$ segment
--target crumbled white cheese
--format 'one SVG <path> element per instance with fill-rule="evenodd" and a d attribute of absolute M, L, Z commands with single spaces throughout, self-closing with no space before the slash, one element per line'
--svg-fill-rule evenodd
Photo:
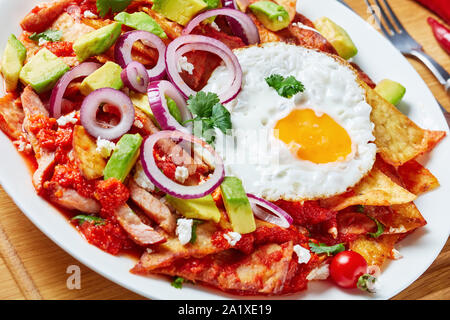
<path fill-rule="evenodd" d="M 327 264 L 322 264 L 321 266 L 317 267 L 310 272 L 306 278 L 306 279 L 310 281 L 313 280 L 326 280 L 329 276 L 329 265 Z"/>
<path fill-rule="evenodd" d="M 305 264 L 309 262 L 311 258 L 311 254 L 309 250 L 299 245 L 295 245 L 293 248 L 294 252 L 295 252 L 298 258 L 298 263 L 301 264 Z"/>
<path fill-rule="evenodd" d="M 150 248 L 146 248 L 146 252 L 149 254 L 153 253 L 153 250 Z"/>
<path fill-rule="evenodd" d="M 390 227 L 388 231 L 390 233 L 403 233 L 407 232 L 406 228 L 402 225 L 401 225 L 397 228 Z"/>
<path fill-rule="evenodd" d="M 176 233 L 181 244 L 184 245 L 188 243 L 191 239 L 192 235 L 192 230 L 193 220 L 191 219 L 186 219 L 182 218 L 177 220 L 177 224 Z"/>
<path fill-rule="evenodd" d="M 135 172 L 133 177 L 136 184 L 140 187 L 144 189 L 149 192 L 154 192 L 155 188 L 154 184 L 150 181 L 148 177 L 144 171 L 142 166 L 140 162 L 137 162 L 137 163 L 135 167 Z"/>
<path fill-rule="evenodd" d="M 211 25 L 211 27 L 220 32 L 221 31 L 219 27 L 216 22 L 212 21 L 210 25 Z"/>
<path fill-rule="evenodd" d="M 141 129 L 142 127 L 143 129 L 143 124 L 140 120 L 136 119 L 134 122 L 134 126 Z"/>
<path fill-rule="evenodd" d="M 57 119 L 57 122 L 59 126 L 64 126 L 68 124 L 69 123 L 75 124 L 79 121 L 78 120 L 76 117 L 76 112 L 74 111 L 69 114 L 68 114 Z"/>
<path fill-rule="evenodd" d="M 90 11 L 91 10 L 88 10 L 84 11 L 84 17 L 87 18 L 93 18 L 91 19 L 97 18 L 97 15 Z"/>
<path fill-rule="evenodd" d="M 231 231 L 222 235 L 227 240 L 230 245 L 230 246 L 234 246 L 239 242 L 242 237 L 241 234 L 240 234 L 236 232 L 231 232 Z"/>
<path fill-rule="evenodd" d="M 338 231 L 336 227 L 331 227 L 328 231 L 329 234 L 332 235 L 333 239 L 336 239 L 338 235 Z"/>
<path fill-rule="evenodd" d="M 279 22 L 282 22 L 283 21 L 283 17 L 282 16 L 278 16 L 278 18 L 277 18 Z"/>
<path fill-rule="evenodd" d="M 394 260 L 398 260 L 404 257 L 400 254 L 400 252 L 399 251 L 394 248 L 394 250 L 393 248 L 391 253 L 393 254 L 391 254 Z"/>
<path fill-rule="evenodd" d="M 100 153 L 102 157 L 107 158 L 110 156 L 115 147 L 116 146 L 114 142 L 98 137 L 97 140 L 97 146 L 96 151 Z"/>
<path fill-rule="evenodd" d="M 39 46 L 43 46 L 45 44 L 49 42 L 50 41 L 43 39 L 45 38 L 39 38 L 38 44 Z"/>
<path fill-rule="evenodd" d="M 193 75 L 194 65 L 188 62 L 187 57 L 183 56 L 181 56 L 178 61 L 177 66 L 177 70 L 180 74 L 183 70 L 188 72 L 188 74 Z"/>
<path fill-rule="evenodd" d="M 177 166 L 175 173 L 175 179 L 181 183 L 184 183 L 189 176 L 189 172 L 187 168 L 183 166 Z"/>
<path fill-rule="evenodd" d="M 292 26 L 298 27 L 299 28 L 308 30 L 313 31 L 320 34 L 320 32 L 318 30 L 301 23 L 302 22 L 294 22 L 296 23 L 292 23 Z"/>
<path fill-rule="evenodd" d="M 17 149 L 19 152 L 28 153 L 32 151 L 32 147 L 31 144 L 21 139 L 20 140 L 14 141 L 14 145 L 16 145 Z"/>

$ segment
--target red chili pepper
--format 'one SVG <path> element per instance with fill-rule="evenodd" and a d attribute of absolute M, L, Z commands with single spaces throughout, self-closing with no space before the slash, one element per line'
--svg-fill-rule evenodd
<path fill-rule="evenodd" d="M 431 17 L 430 16 L 427 20 L 427 21 L 432 28 L 434 35 L 441 46 L 449 55 L 450 53 L 450 29 L 445 26 L 437 21 Z"/>
<path fill-rule="evenodd" d="M 446 23 L 450 24 L 450 5 L 449 0 L 415 0 L 431 10 L 432 11 L 439 15 Z"/>

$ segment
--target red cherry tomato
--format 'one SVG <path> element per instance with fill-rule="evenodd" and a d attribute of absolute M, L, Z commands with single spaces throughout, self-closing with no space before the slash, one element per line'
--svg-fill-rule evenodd
<path fill-rule="evenodd" d="M 360 276 L 367 273 L 367 268 L 368 266 L 366 261 L 360 254 L 353 251 L 344 251 L 337 254 L 333 259 L 330 265 L 330 275 L 336 284 L 344 288 L 356 288 L 358 280 Z"/>

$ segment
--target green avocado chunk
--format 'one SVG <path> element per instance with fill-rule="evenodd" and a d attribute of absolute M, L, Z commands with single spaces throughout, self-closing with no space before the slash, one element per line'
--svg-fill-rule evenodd
<path fill-rule="evenodd" d="M 190 219 L 211 220 L 217 223 L 220 221 L 221 214 L 214 201 L 211 195 L 208 195 L 204 197 L 195 199 L 181 199 L 167 195 L 165 197 L 169 204 L 170 204 L 181 214 L 185 217 Z"/>
<path fill-rule="evenodd" d="M 251 206 L 242 184 L 241 180 L 235 177 L 225 177 L 225 178 L 220 187 L 224 204 L 232 226 L 233 231 L 243 234 L 254 232 L 256 228 L 254 216 Z"/>
<path fill-rule="evenodd" d="M 204 0 L 204 1 L 207 5 L 207 9 L 213 9 L 221 7 L 222 4 L 220 0 Z"/>
<path fill-rule="evenodd" d="M 114 20 L 134 29 L 147 31 L 156 35 L 163 39 L 167 39 L 167 35 L 158 23 L 151 17 L 147 14 L 143 12 L 138 12 L 130 14 L 126 12 L 122 12 L 115 16 Z"/>
<path fill-rule="evenodd" d="M 286 9 L 282 6 L 270 1 L 258 1 L 249 5 L 250 10 L 254 13 L 258 20 L 268 29 L 272 31 L 278 31 L 285 28 L 289 26 L 290 20 L 289 15 Z"/>
<path fill-rule="evenodd" d="M 406 88 L 402 85 L 399 83 L 392 80 L 386 79 L 384 79 L 378 83 L 375 89 L 375 91 L 379 94 L 386 100 L 392 104 L 397 106 L 404 96 L 406 92 Z"/>
<path fill-rule="evenodd" d="M 86 34 L 77 39 L 73 45 L 73 48 L 79 61 L 82 62 L 89 58 L 89 57 L 101 54 L 108 50 L 116 41 L 121 33 L 121 23 L 116 22 Z"/>
<path fill-rule="evenodd" d="M 314 24 L 316 28 L 333 46 L 341 57 L 347 60 L 355 56 L 358 51 L 355 45 L 352 40 L 348 34 L 345 30 L 330 19 L 326 17 L 322 17 L 315 21 Z"/>
<path fill-rule="evenodd" d="M 80 92 L 86 96 L 95 90 L 102 88 L 108 87 L 113 88 L 118 90 L 123 87 L 123 83 L 121 79 L 121 75 L 122 69 L 119 65 L 113 62 L 109 61 L 106 63 L 83 80 L 80 86 Z"/>
<path fill-rule="evenodd" d="M 42 48 L 38 53 L 34 55 L 20 71 L 20 79 L 25 85 L 29 85 L 38 93 L 42 93 L 52 89 L 58 80 L 70 69 L 68 65 L 66 65 L 64 61 L 45 48 Z"/>
<path fill-rule="evenodd" d="M 208 8 L 208 4 L 201 0 L 154 0 L 152 10 L 157 12 L 163 15 L 169 19 L 178 23 L 184 26 L 198 13 Z"/>
<path fill-rule="evenodd" d="M 135 164 L 139 156 L 140 149 L 143 139 L 139 134 L 124 134 L 121 138 L 116 145 L 115 149 L 106 166 L 103 172 L 105 181 L 110 178 L 115 178 L 120 181 L 123 182 Z"/>
<path fill-rule="evenodd" d="M 26 56 L 27 51 L 23 44 L 12 34 L 9 38 L 3 55 L 0 67 L 1 67 L 1 71 L 4 77 L 7 91 L 14 91 L 16 88 L 18 83 L 20 72 L 23 66 Z"/>

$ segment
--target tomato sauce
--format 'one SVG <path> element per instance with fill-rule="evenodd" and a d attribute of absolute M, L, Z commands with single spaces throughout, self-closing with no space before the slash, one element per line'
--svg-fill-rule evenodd
<path fill-rule="evenodd" d="M 42 46 L 46 48 L 54 54 L 59 57 L 65 57 L 76 56 L 76 55 L 73 49 L 73 44 L 72 42 L 62 41 L 58 41 L 56 42 L 47 42 Z"/>

